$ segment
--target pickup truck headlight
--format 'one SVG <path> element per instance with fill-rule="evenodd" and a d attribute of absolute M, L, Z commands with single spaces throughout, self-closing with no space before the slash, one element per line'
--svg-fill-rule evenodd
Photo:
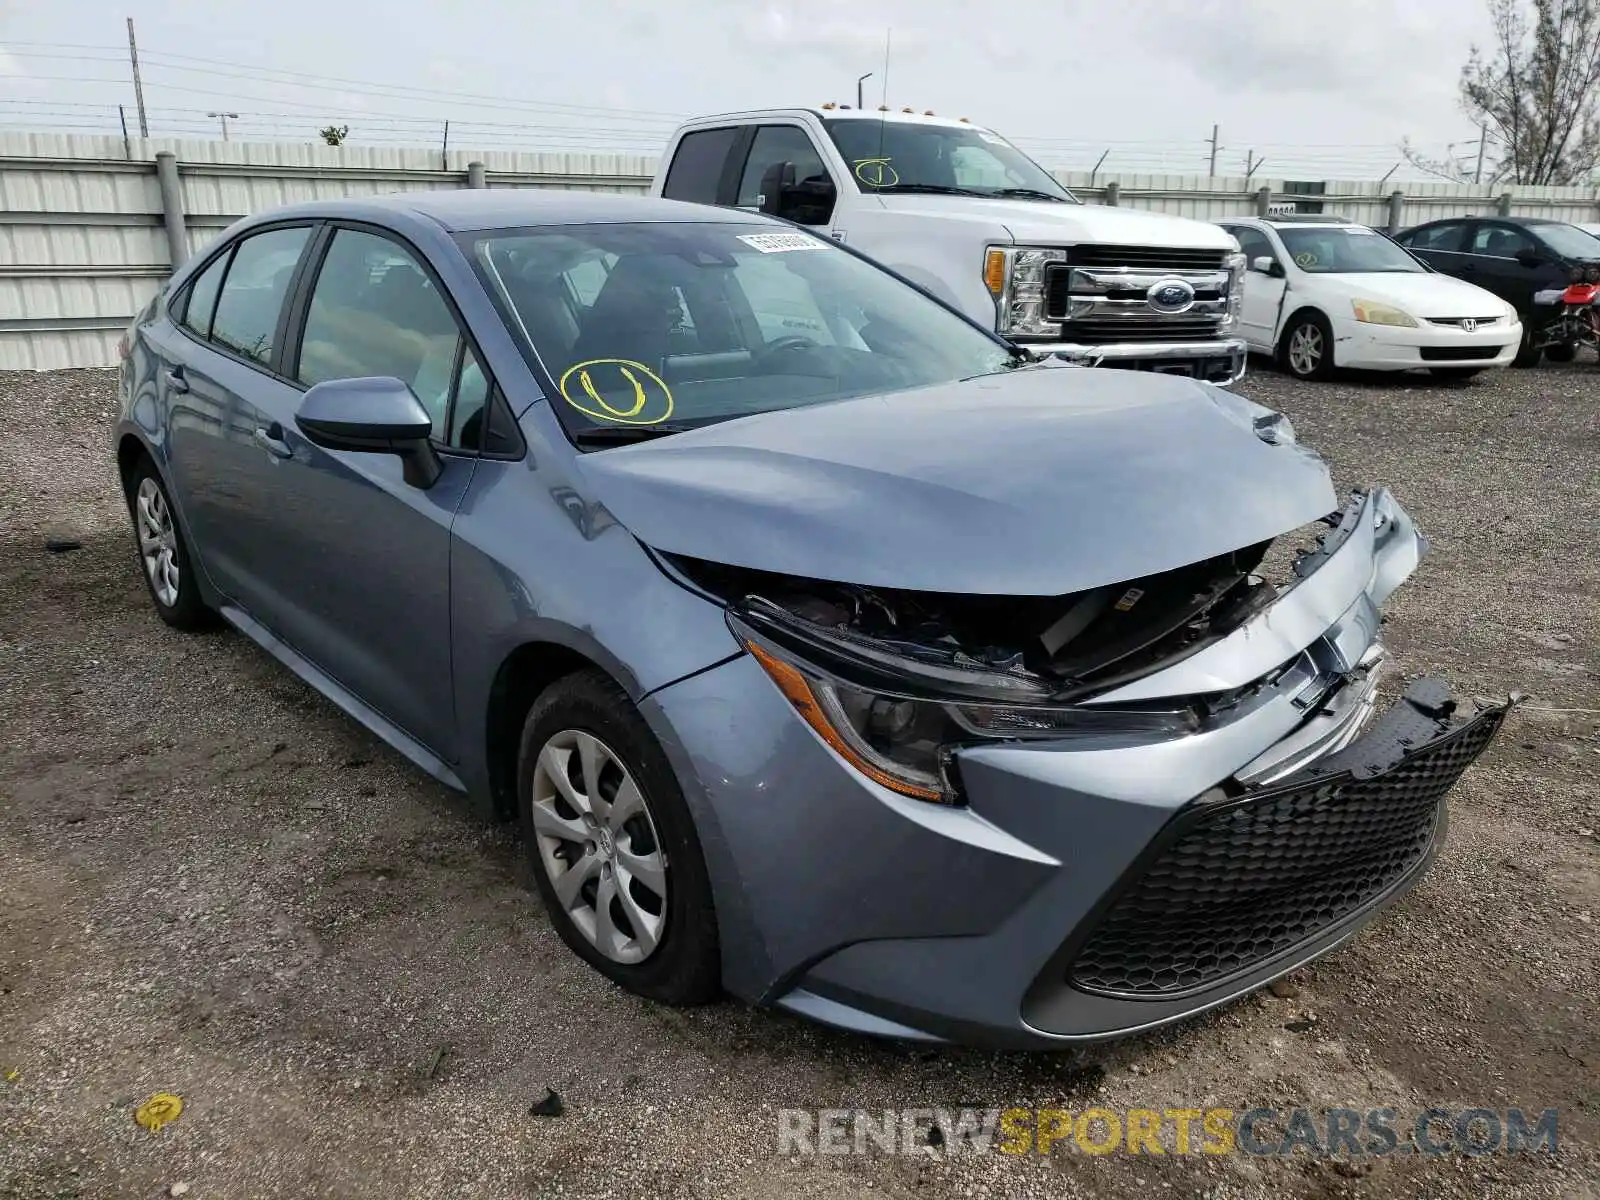
<path fill-rule="evenodd" d="M 1048 337 L 1058 334 L 1058 324 L 1046 318 L 1045 282 L 1047 269 L 1051 264 L 1066 263 L 1065 249 L 991 246 L 986 250 L 983 273 L 984 281 L 996 303 L 996 331 L 1005 336 Z"/>
<path fill-rule="evenodd" d="M 819 645 L 817 656 L 833 660 L 825 666 L 811 656 L 758 631 L 751 624 L 730 614 L 729 628 L 812 730 L 852 768 L 875 783 L 904 796 L 940 804 L 960 804 L 960 795 L 947 770 L 953 752 L 962 745 L 998 740 L 1060 739 L 1090 735 L 1174 736 L 1198 730 L 1198 719 L 1192 710 L 1133 711 L 1052 705 L 1024 681 L 1014 678 L 1016 698 L 985 700 L 954 694 L 938 697 L 926 693 L 939 683 L 917 676 L 918 664 L 905 661 L 906 675 L 896 684 L 843 678 L 850 665 Z M 884 679 L 883 663 L 861 663 L 876 679 Z M 993 681 L 997 694 L 1008 690 L 1004 679 Z M 967 689 L 976 692 L 984 685 L 973 681 Z"/>
<path fill-rule="evenodd" d="M 1388 326 L 1414 328 L 1418 323 L 1414 318 L 1399 308 L 1369 300 L 1355 299 L 1351 301 L 1354 316 L 1357 322 Z"/>
<path fill-rule="evenodd" d="M 1238 319 L 1241 313 L 1244 293 L 1244 284 L 1247 267 L 1247 256 L 1241 252 L 1229 254 L 1225 260 L 1225 265 L 1230 274 L 1227 313 L 1230 324 Z"/>

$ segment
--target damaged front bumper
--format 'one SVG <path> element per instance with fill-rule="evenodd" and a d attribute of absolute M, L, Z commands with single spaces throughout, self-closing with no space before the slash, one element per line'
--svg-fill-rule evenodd
<path fill-rule="evenodd" d="M 1117 1036 L 1180 1019 L 1231 999 L 1331 949 L 1419 879 L 1443 836 L 1446 792 L 1489 744 L 1509 704 L 1460 719 L 1440 682 L 1420 683 L 1378 720 L 1379 607 L 1416 567 L 1427 546 L 1390 494 L 1378 490 L 1354 495 L 1317 548 L 1296 560 L 1297 581 L 1239 627 L 1143 674 L 1074 702 L 1085 710 L 1192 708 L 1200 717 L 1182 731 L 1086 726 L 1069 737 L 976 741 L 954 751 L 961 803 L 940 805 L 898 794 L 848 763 L 748 654 L 651 696 L 644 708 L 684 777 L 715 889 L 727 986 L 737 994 L 865 1033 L 1025 1048 Z"/>

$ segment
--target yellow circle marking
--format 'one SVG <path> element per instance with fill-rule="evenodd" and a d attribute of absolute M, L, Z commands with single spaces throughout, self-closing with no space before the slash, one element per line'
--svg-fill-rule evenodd
<path fill-rule="evenodd" d="M 558 391 L 569 405 L 593 419 L 606 422 L 635 425 L 653 425 L 667 420 L 674 412 L 673 394 L 664 380 L 646 365 L 633 360 L 601 358 L 577 363 L 567 369 L 558 382 Z M 633 386 L 634 402 L 630 407 L 619 407 L 606 400 L 594 385 L 591 370 L 597 367 L 612 367 Z M 659 402 L 652 405 L 653 392 L 658 393 Z M 647 410 L 659 406 L 659 413 L 648 414 Z M 647 392 L 645 380 L 654 386 Z"/>
<path fill-rule="evenodd" d="M 158 1093 L 153 1095 L 133 1112 L 135 1120 L 140 1126 L 153 1133 L 175 1120 L 180 1116 L 184 1106 L 181 1098 L 175 1095 L 166 1093 Z"/>
<path fill-rule="evenodd" d="M 866 186 L 877 188 L 897 185 L 900 178 L 887 157 L 856 160 L 854 171 L 857 179 Z"/>

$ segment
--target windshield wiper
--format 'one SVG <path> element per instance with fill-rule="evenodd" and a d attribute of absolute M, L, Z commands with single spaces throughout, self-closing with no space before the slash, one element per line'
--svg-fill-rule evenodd
<path fill-rule="evenodd" d="M 990 191 L 953 186 L 923 183 L 898 183 L 869 189 L 875 193 L 930 194 L 989 197 L 995 194 Z"/>
<path fill-rule="evenodd" d="M 601 426 L 575 431 L 571 436 L 578 445 L 608 446 L 625 445 L 686 432 L 693 428 L 687 425 L 658 423 L 647 425 L 626 425 Z"/>
<path fill-rule="evenodd" d="M 1058 202 L 1069 202 L 1065 197 L 1037 189 L 1022 187 L 1009 187 L 994 190 L 986 194 L 1009 198 L 1020 198 L 1037 199 Z"/>

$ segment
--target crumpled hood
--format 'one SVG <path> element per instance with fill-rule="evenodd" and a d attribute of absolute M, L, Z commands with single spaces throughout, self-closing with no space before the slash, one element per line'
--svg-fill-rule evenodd
<path fill-rule="evenodd" d="M 1153 574 L 1266 540 L 1324 516 L 1338 505 L 1322 461 L 1301 446 L 1265 444 L 1251 429 L 1251 415 L 1265 411 L 1219 389 L 1174 377 L 1096 368 L 1040 367 L 928 388 L 740 418 L 650 442 L 589 453 L 576 463 L 593 498 L 650 547 L 719 563 L 868 586 L 971 594 L 1058 595 Z"/>
<path fill-rule="evenodd" d="M 1237 244 L 1232 235 L 1215 224 L 1144 210 L 1102 205 L 913 194 L 890 194 L 877 197 L 889 212 L 923 214 L 949 220 L 966 220 L 990 229 L 1001 228 L 1021 245 L 1103 244 L 1236 250 Z"/>

